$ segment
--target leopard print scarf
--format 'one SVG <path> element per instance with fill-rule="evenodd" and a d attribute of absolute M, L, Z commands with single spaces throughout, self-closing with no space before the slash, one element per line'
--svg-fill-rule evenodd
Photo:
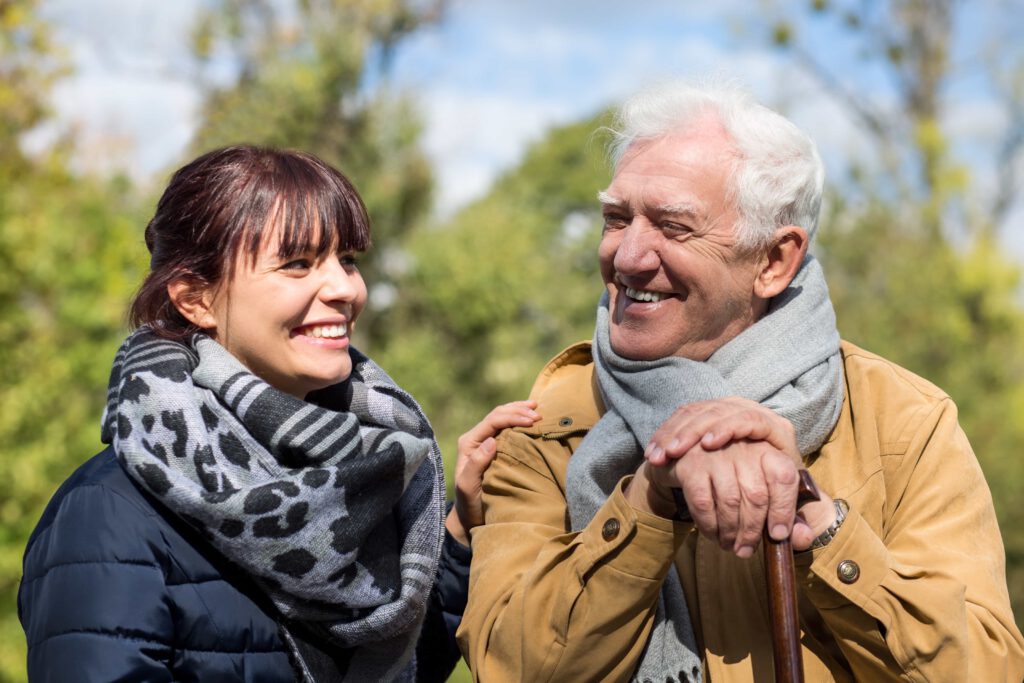
<path fill-rule="evenodd" d="M 348 380 L 299 400 L 264 383 L 212 338 L 197 333 L 187 345 L 165 340 L 143 327 L 125 339 L 114 360 L 102 430 L 103 442 L 111 444 L 129 475 L 182 519 L 200 531 L 218 551 L 253 578 L 272 600 L 286 622 L 297 622 L 332 643 L 351 650 L 345 680 L 393 680 L 411 675 L 413 651 L 438 563 L 442 537 L 444 488 L 441 456 L 429 424 L 416 402 L 373 362 L 352 348 L 353 372 Z"/>

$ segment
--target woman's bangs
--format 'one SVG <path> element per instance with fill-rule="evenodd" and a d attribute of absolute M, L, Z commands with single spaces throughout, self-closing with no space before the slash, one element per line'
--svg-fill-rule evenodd
<path fill-rule="evenodd" d="M 255 178 L 248 189 L 249 201 L 242 204 L 249 206 L 245 216 L 236 216 L 240 222 L 242 235 L 240 240 L 251 263 L 255 263 L 262 248 L 276 249 L 278 258 L 291 258 L 312 255 L 319 259 L 332 252 L 343 253 L 364 251 L 370 247 L 369 221 L 364 206 L 352 186 L 339 174 L 311 157 L 297 154 L 275 158 L 274 165 Z"/>
<path fill-rule="evenodd" d="M 337 237 L 329 230 L 324 229 L 325 222 L 322 213 L 316 209 L 314 198 L 308 195 L 293 202 L 283 198 L 279 203 L 271 219 L 274 225 L 279 226 L 278 256 L 284 258 L 313 254 L 318 259 L 329 253 L 336 243 Z"/>
<path fill-rule="evenodd" d="M 360 201 L 352 199 L 354 192 L 331 174 L 326 176 L 315 169 L 303 169 L 311 172 L 291 177 L 297 186 L 281 192 L 272 220 L 280 227 L 279 255 L 284 257 L 313 253 L 318 259 L 330 253 L 364 252 L 370 245 L 368 218 Z"/>

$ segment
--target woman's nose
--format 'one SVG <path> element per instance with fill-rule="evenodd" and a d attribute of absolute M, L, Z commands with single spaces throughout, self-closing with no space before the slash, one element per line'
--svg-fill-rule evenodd
<path fill-rule="evenodd" d="M 613 263 L 617 272 L 629 274 L 638 274 L 659 269 L 660 261 L 655 242 L 658 232 L 642 217 L 637 217 L 622 231 L 621 240 L 616 251 Z"/>
<path fill-rule="evenodd" d="M 323 279 L 320 291 L 321 297 L 327 301 L 351 301 L 356 298 L 360 289 L 361 276 L 355 266 L 342 263 L 335 255 L 324 261 L 322 265 L 323 273 Z"/>

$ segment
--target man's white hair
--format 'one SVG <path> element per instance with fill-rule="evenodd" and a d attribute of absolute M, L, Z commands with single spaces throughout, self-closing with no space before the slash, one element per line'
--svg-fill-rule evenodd
<path fill-rule="evenodd" d="M 623 104 L 613 125 L 609 153 L 616 168 L 629 146 L 638 141 L 657 138 L 688 128 L 710 114 L 716 117 L 730 137 L 737 154 L 736 162 L 731 170 L 728 196 L 741 214 L 735 233 L 741 245 L 752 248 L 767 247 L 776 228 L 787 225 L 801 226 L 812 237 L 817 228 L 824 181 L 824 170 L 814 142 L 789 120 L 757 102 L 749 91 L 734 82 L 722 81 L 695 83 L 676 82 L 659 85 L 638 93 Z"/>

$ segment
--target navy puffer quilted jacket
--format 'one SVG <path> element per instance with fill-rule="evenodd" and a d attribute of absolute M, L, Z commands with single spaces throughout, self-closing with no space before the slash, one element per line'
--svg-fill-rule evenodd
<path fill-rule="evenodd" d="M 66 681 L 236 681 L 250 683 L 283 683 L 297 680 L 290 658 L 280 635 L 273 608 L 241 573 L 224 561 L 197 534 L 135 486 L 109 447 L 79 468 L 57 491 L 28 542 L 18 600 L 19 615 L 28 640 L 28 672 L 31 682 Z M 457 616 L 437 613 L 445 606 L 465 600 L 434 594 L 422 641 L 431 643 L 426 680 L 444 680 L 458 656 L 452 635 L 443 631 L 459 621 Z M 443 574 L 438 588 L 459 591 L 461 580 Z M 441 558 L 451 575 L 452 557 Z"/>

